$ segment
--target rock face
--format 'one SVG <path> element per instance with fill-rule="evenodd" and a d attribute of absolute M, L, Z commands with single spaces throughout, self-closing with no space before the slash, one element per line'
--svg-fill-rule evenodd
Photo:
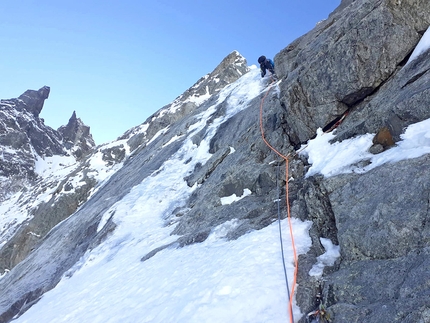
<path fill-rule="evenodd" d="M 430 194 L 428 165 L 430 160 L 428 155 L 417 159 L 383 166 L 360 176 L 351 175 L 328 179 L 323 181 L 332 209 L 336 225 L 337 236 L 342 252 L 342 259 L 336 271 L 326 275 L 323 290 L 327 306 L 332 312 L 336 322 L 428 322 L 429 296 L 429 279 L 428 274 L 429 260 L 430 227 L 428 223 Z"/>
<path fill-rule="evenodd" d="M 45 100 L 49 97 L 50 89 L 48 86 L 43 87 L 37 91 L 33 90 L 28 90 L 21 95 L 21 96 L 17 99 L 22 101 L 24 109 L 31 113 L 36 117 L 38 117 L 43 107 L 44 103 Z"/>
<path fill-rule="evenodd" d="M 72 151 L 75 157 L 80 158 L 92 152 L 95 146 L 95 143 L 90 133 L 90 127 L 86 126 L 80 119 L 76 117 L 75 110 L 67 125 L 59 128 L 58 131 L 62 135 L 64 142 L 65 148 L 70 149 L 74 148 Z"/>
<path fill-rule="evenodd" d="M 326 20 L 318 24 L 314 30 L 290 44 L 275 57 L 277 75 L 285 79 L 281 84 L 281 102 L 291 112 L 288 121 L 290 137 L 295 143 L 306 141 L 314 135 L 317 128 L 322 128 L 347 111 L 353 108 L 380 88 L 403 64 L 430 23 L 428 13 L 430 6 L 429 1 L 390 1 L 361 0 L 361 1 L 346 1 Z"/>
<path fill-rule="evenodd" d="M 0 101 L 0 143 L 1 157 L 0 170 L 0 202 L 3 201 L 12 194 L 22 189 L 28 181 L 34 181 L 37 177 L 35 170 L 35 166 L 37 158 L 36 154 L 42 156 L 64 155 L 66 153 L 62 144 L 60 134 L 48 127 L 44 125 L 43 120 L 38 117 L 43 106 L 44 100 L 49 96 L 49 87 L 45 86 L 38 91 L 28 90 L 17 99 L 3 100 Z"/>
<path fill-rule="evenodd" d="M 294 149 L 316 135 L 317 128 L 325 128 L 347 112 L 346 117 L 336 130 L 334 140 L 340 141 L 368 132 L 376 134 L 372 152 L 377 153 L 389 148 L 398 141 L 406 126 L 429 118 L 430 49 L 406 65 L 408 58 L 430 23 L 430 2 L 421 0 L 343 0 L 338 8 L 312 31 L 290 44 L 275 57 L 276 71 L 281 80 L 278 91 L 271 91 L 264 102 L 264 127 L 268 141 L 285 154 L 291 153 L 289 193 L 292 215 L 314 223 L 309 231 L 313 244 L 308 253 L 299 257 L 297 302 L 304 314 L 317 309 L 316 297 L 319 293 L 333 323 L 356 322 L 430 322 L 430 229 L 429 212 L 430 188 L 429 155 L 380 166 L 364 174 L 350 174 L 325 177 L 321 175 L 305 177 L 309 166 L 306 158 L 294 155 Z M 244 58 L 234 51 L 211 73 L 201 79 L 171 104 L 162 108 L 144 123 L 128 131 L 115 142 L 86 151 L 84 142 L 91 146 L 87 131 L 74 114 L 67 125 L 57 132 L 47 129 L 45 135 L 52 143 L 38 146 L 38 152 L 60 152 L 66 148 L 56 144 L 64 137 L 68 145 L 78 145 L 82 152 L 81 158 L 70 173 L 54 182 L 42 181 L 31 189 L 35 192 L 49 194 L 42 204 L 26 194 L 19 201 L 24 207 L 30 203 L 38 205 L 24 225 L 14 227 L 19 234 L 7 235 L 0 251 L 1 270 L 14 268 L 0 280 L 0 322 L 7 322 L 24 311 L 55 285 L 83 254 L 100 243 L 116 226 L 112 215 L 101 231 L 97 229 L 103 215 L 135 186 L 151 175 L 180 150 L 190 128 L 200 119 L 208 116 L 202 129 L 192 135 L 192 145 L 200 146 L 215 123 L 224 118 L 231 104 L 221 91 L 248 71 Z M 261 140 L 258 112 L 263 94 L 259 94 L 236 114 L 222 123 L 210 137 L 208 162 L 193 165 L 194 171 L 184 178 L 188 186 L 197 188 L 187 201 L 181 201 L 173 213 L 166 215 L 166 225 L 176 224 L 171 233 L 178 236 L 177 240 L 143 255 L 141 261 L 146 261 L 164 248 L 202 242 L 217 225 L 235 219 L 239 224 L 227 234 L 227 239 L 236 239 L 252 230 L 261 229 L 276 220 L 277 166 L 281 162 Z M 309 271 L 324 250 L 319 238 L 327 238 L 340 247 L 341 257 L 318 278 L 309 275 Z M 16 145 L 24 152 L 37 145 L 17 131 L 12 141 L 7 127 L 15 122 L 3 121 L 2 140 L 12 147 Z M 29 99 L 2 101 L 2 113 L 15 106 L 34 117 L 40 106 L 40 98 L 34 108 L 26 108 Z M 101 160 L 106 166 L 105 180 L 101 186 L 92 163 Z M 222 205 L 221 198 L 234 195 L 241 197 L 247 188 L 253 193 L 232 204 Z M 63 222 L 49 231 L 40 223 L 53 221 L 59 216 Z M 234 102 L 239 108 L 243 101 Z M 63 212 L 50 212 L 59 208 Z M 304 315 L 299 322 L 307 321 Z"/>
<path fill-rule="evenodd" d="M 325 306 L 334 322 L 430 322 L 429 277 L 423 271 L 427 268 L 429 247 L 428 204 L 430 191 L 427 184 L 429 160 L 429 156 L 379 167 L 364 175 L 344 175 L 326 179 L 318 176 L 293 185 L 297 194 L 293 202 L 293 213 L 304 219 L 312 220 L 314 224 L 311 230 L 314 246 L 307 256 L 302 257 L 299 279 L 298 301 L 305 314 L 316 308 L 315 295 L 322 293 Z M 377 153 L 397 142 L 407 126 L 430 117 L 429 101 L 430 71 L 429 50 L 405 65 L 415 45 L 430 24 L 430 7 L 428 2 L 412 1 L 358 1 L 346 1 L 312 31 L 294 42 L 276 56 L 277 74 L 285 79 L 281 84 L 281 103 L 287 111 L 283 117 L 287 122 L 286 131 L 292 144 L 303 143 L 314 135 L 316 128 L 323 128 L 347 112 L 347 116 L 337 129 L 335 140 L 343 140 L 364 133 L 378 133 L 373 142 L 382 148 L 372 150 Z M 314 257 L 322 253 L 319 237 L 329 238 L 340 245 L 342 259 L 332 268 L 327 268 L 322 278 L 313 282 L 307 273 L 315 262 Z"/>
<path fill-rule="evenodd" d="M 90 190 L 96 185 L 97 181 L 87 175 L 84 164 L 77 168 L 81 171 L 76 171 L 76 167 L 72 167 L 73 171 L 64 178 L 59 179 L 52 177 L 45 179 L 38 173 L 37 164 L 49 163 L 49 158 L 55 156 L 64 158 L 72 154 L 80 158 L 93 151 L 95 145 L 89 130 L 74 113 L 67 126 L 61 127 L 58 132 L 44 124 L 43 120 L 38 117 L 48 96 L 51 88 L 45 86 L 37 91 L 33 90 L 28 90 L 17 99 L 1 100 L 0 105 L 0 147 L 2 159 L 0 165 L 0 200 L 11 213 L 16 213 L 16 219 L 6 224 L 2 221 L 3 227 L 0 233 L 0 272 L 11 269 L 28 255 L 34 247 L 53 227 L 71 214 L 88 198 Z M 47 200 L 42 202 L 38 199 L 52 189 L 53 195 Z M 75 177 L 80 177 L 80 185 L 73 184 Z M 57 196 L 60 191 L 67 191 L 68 194 Z M 8 203 L 10 198 L 16 202 Z"/>
<path fill-rule="evenodd" d="M 404 128 L 411 124 L 430 117 L 430 110 L 425 103 L 430 101 L 430 87 L 429 83 L 430 77 L 430 53 L 428 51 L 402 68 L 394 75 L 385 82 L 380 88 L 375 95 L 370 96 L 351 110 L 351 114 L 339 128 L 338 140 L 342 140 L 358 134 L 371 133 L 377 133 L 381 128 L 385 127 L 389 130 L 395 141 L 399 140 Z"/>

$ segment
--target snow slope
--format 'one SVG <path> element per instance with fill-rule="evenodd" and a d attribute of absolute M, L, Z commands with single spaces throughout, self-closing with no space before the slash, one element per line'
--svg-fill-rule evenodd
<path fill-rule="evenodd" d="M 240 111 L 248 107 L 248 102 L 260 94 L 265 88 L 258 69 L 253 67 L 250 72 L 220 92 L 218 101 L 197 117 L 189 129 L 181 149 L 163 165 L 106 212 L 99 226 L 99 231 L 112 214 L 117 227 L 112 235 L 103 243 L 86 254 L 63 278 L 59 284 L 16 321 L 22 322 L 223 322 L 230 320 L 237 322 L 261 321 L 266 322 L 285 322 L 288 318 L 288 299 L 280 254 L 278 226 L 274 224 L 262 230 L 250 233 L 234 241 L 227 241 L 224 237 L 237 223 L 233 220 L 217 227 L 205 242 L 176 249 L 175 244 L 145 261 L 140 259 L 151 251 L 173 242 L 178 238 L 170 235 L 173 229 L 169 215 L 188 198 L 196 187 L 189 188 L 183 179 L 193 171 L 196 163 L 204 163 L 210 158 L 209 145 L 219 126 Z M 296 247 L 299 254 L 307 252 L 311 242 L 308 232 L 310 224 L 294 219 L 294 226 Z M 207 121 L 223 101 L 227 101 L 227 112 L 212 123 L 199 147 L 190 138 L 205 127 Z M 285 253 L 291 287 L 294 269 L 293 255 L 288 238 L 287 221 L 281 221 L 285 232 Z M 300 310 L 295 307 L 295 317 L 300 318 Z M 225 203 L 234 203 L 238 198 L 231 198 Z"/>
<path fill-rule="evenodd" d="M 117 227 L 112 235 L 100 245 L 86 254 L 63 278 L 59 284 L 19 318 L 15 322 L 69 322 L 115 323 L 140 322 L 288 322 L 288 302 L 279 244 L 278 224 L 273 224 L 261 230 L 252 232 L 234 241 L 227 241 L 224 236 L 238 224 L 234 220 L 224 223 L 213 230 L 206 241 L 177 249 L 174 244 L 144 261 L 140 260 L 154 249 L 174 242 L 178 238 L 170 235 L 174 225 L 169 217 L 173 210 L 182 204 L 196 188 L 187 186 L 183 178 L 192 172 L 196 163 L 205 163 L 210 157 L 208 150 L 210 140 L 222 123 L 239 111 L 247 108 L 247 102 L 259 95 L 265 89 L 255 66 L 250 72 L 220 92 L 219 101 L 202 113 L 190 127 L 181 149 L 149 177 L 133 188 L 130 193 L 106 212 L 100 225 L 99 230 L 112 215 Z M 370 134 L 332 144 L 333 133 L 323 135 L 321 130 L 303 152 L 312 164 L 307 176 L 320 173 L 327 177 L 347 172 L 365 172 L 384 163 L 417 157 L 430 152 L 430 119 L 409 127 L 396 147 L 375 156 L 367 152 L 373 140 Z M 292 218 L 296 246 L 299 254 L 306 253 L 312 243 L 308 234 L 311 223 Z M 321 241 L 327 252 L 321 256 L 309 275 L 320 277 L 324 266 L 332 264 L 339 255 L 339 248 L 328 241 Z M 207 119 L 216 112 L 218 104 L 228 99 L 227 114 L 214 120 L 199 147 L 193 144 L 190 138 L 203 128 Z M 294 271 L 292 250 L 288 235 L 284 234 L 285 254 L 290 287 Z M 231 196 L 221 203 L 229 204 L 245 197 L 250 193 L 246 189 L 241 197 Z M 295 322 L 302 316 L 299 308 L 294 306 Z M 287 222 L 282 220 L 281 225 L 284 233 L 288 233 Z M 357 166 L 360 161 L 366 161 L 368 165 L 364 167 Z"/>

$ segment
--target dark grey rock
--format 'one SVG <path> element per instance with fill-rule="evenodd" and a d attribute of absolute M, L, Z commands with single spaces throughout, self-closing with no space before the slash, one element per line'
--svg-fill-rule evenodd
<path fill-rule="evenodd" d="M 430 25 L 430 3 L 426 1 L 357 0 L 342 2 L 342 10 L 335 11 L 328 19 L 319 23 L 314 30 L 293 42 L 275 57 L 276 74 L 284 80 L 280 83 L 282 104 L 286 107 L 288 115 L 287 122 L 295 135 L 294 142 L 305 142 L 315 134 L 315 130 L 319 127 L 323 128 L 337 117 L 356 105 L 373 93 L 396 72 L 398 67 L 408 56 L 421 37 L 421 33 Z"/>
<path fill-rule="evenodd" d="M 126 150 L 122 144 L 117 146 L 111 147 L 105 149 L 101 149 L 101 151 L 103 155 L 102 157 L 103 161 L 106 161 L 108 165 L 113 165 L 121 162 L 125 159 L 126 155 Z"/>
<path fill-rule="evenodd" d="M 342 140 L 359 134 L 370 133 L 376 133 L 381 127 L 385 127 L 389 129 L 395 141 L 400 140 L 400 136 L 406 127 L 413 123 L 430 118 L 430 110 L 427 105 L 430 100 L 430 51 L 427 51 L 405 66 L 400 70 L 388 81 L 374 95 L 351 111 L 347 117 L 337 130 L 337 140 Z"/>
<path fill-rule="evenodd" d="M 38 117 L 40 113 L 43 108 L 44 102 L 49 96 L 50 91 L 50 87 L 46 86 L 45 86 L 43 87 L 37 91 L 33 90 L 28 90 L 21 95 L 21 96 L 17 99 L 22 101 L 24 109 L 31 113 L 36 117 Z"/>
<path fill-rule="evenodd" d="M 151 258 L 157 254 L 159 252 L 167 248 L 179 247 L 177 246 L 179 246 L 177 242 L 175 242 L 173 243 L 159 247 L 151 251 L 147 254 L 141 258 L 142 263 L 143 262 Z"/>
<path fill-rule="evenodd" d="M 307 273 L 315 262 L 315 257 L 324 252 L 315 238 L 324 236 L 321 231 L 315 230 L 321 227 L 329 229 L 330 225 L 318 221 L 319 218 L 313 219 L 314 224 L 310 231 L 313 245 L 309 253 L 300 258 L 299 287 L 297 298 L 306 314 L 316 308 L 314 298 L 321 288 L 325 306 L 328 310 L 334 322 L 407 322 L 420 321 L 430 307 L 429 298 L 430 288 L 428 275 L 423 272 L 428 265 L 430 242 L 430 229 L 428 222 L 430 190 L 428 183 L 430 174 L 427 170 L 430 159 L 427 155 L 419 158 L 381 166 L 365 174 L 359 175 L 354 174 L 342 175 L 326 179 L 316 178 L 320 192 L 325 193 L 305 199 L 306 204 L 320 208 L 311 212 L 325 216 L 333 214 L 336 227 L 330 229 L 331 234 L 335 233 L 341 247 L 341 260 L 332 268 L 326 268 L 323 278 L 317 279 L 309 277 Z M 321 207 L 321 198 L 325 207 Z M 303 211 L 297 214 L 307 214 Z"/>
<path fill-rule="evenodd" d="M 92 152 L 95 146 L 95 143 L 90 132 L 90 127 L 86 126 L 80 119 L 76 117 L 76 112 L 74 111 L 67 125 L 60 127 L 57 131 L 63 136 L 64 144 L 67 149 L 71 149 L 74 156 L 80 159 L 85 156 Z"/>
<path fill-rule="evenodd" d="M 342 265 L 340 270 L 330 275 L 329 280 L 325 282 L 323 294 L 327 303 L 327 307 L 332 317 L 334 322 L 369 322 L 373 323 L 382 322 L 425 322 L 429 312 L 430 282 L 428 270 L 430 264 L 428 248 L 417 253 L 413 252 L 406 257 L 402 257 L 385 260 L 368 260 L 353 262 L 346 262 Z"/>
<path fill-rule="evenodd" d="M 386 164 L 355 178 L 351 178 L 347 184 L 333 188 L 330 193 L 331 204 L 336 220 L 338 239 L 342 246 L 342 256 L 344 260 L 387 259 L 404 256 L 410 252 L 430 244 L 430 227 L 428 221 L 430 186 L 430 174 L 428 167 L 430 160 L 430 155 L 415 159 L 399 162 L 395 164 Z M 328 186 L 332 186 L 331 182 Z"/>

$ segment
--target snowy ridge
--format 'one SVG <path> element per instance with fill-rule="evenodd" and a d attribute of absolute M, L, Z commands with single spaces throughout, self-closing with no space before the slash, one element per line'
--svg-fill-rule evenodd
<path fill-rule="evenodd" d="M 148 134 L 149 128 L 161 124 L 170 124 L 178 120 L 199 107 L 212 97 L 238 78 L 247 73 L 250 69 L 247 65 L 246 59 L 237 51 L 233 51 L 211 72 L 200 78 L 195 84 L 169 104 L 162 108 L 153 115 L 148 118 L 144 123 L 127 131 L 120 139 L 125 139 L 130 140 L 131 138 L 141 136 L 140 140 L 142 144 L 148 145 L 149 141 L 153 140 L 153 134 Z"/>
<path fill-rule="evenodd" d="M 192 172 L 197 163 L 204 163 L 210 158 L 209 143 L 220 125 L 240 111 L 248 107 L 248 102 L 258 96 L 264 88 L 258 69 L 254 68 L 237 81 L 221 90 L 215 103 L 195 117 L 182 141 L 181 148 L 157 170 L 135 187 L 122 199 L 105 212 L 98 229 L 99 232 L 110 217 L 117 226 L 112 235 L 103 243 L 86 254 L 64 277 L 57 287 L 45 294 L 41 300 L 22 316 L 16 322 L 80 322 L 84 320 L 98 322 L 202 322 L 221 322 L 234 315 L 236 322 L 245 322 L 261 316 L 262 321 L 281 322 L 287 320 L 286 294 L 282 287 L 285 283 L 279 261 L 279 249 L 275 246 L 278 240 L 276 224 L 245 236 L 235 241 L 228 241 L 223 238 L 236 225 L 235 221 L 229 221 L 217 227 L 204 243 L 176 249 L 174 244 L 141 263 L 141 258 L 155 249 L 172 244 L 179 237 L 170 235 L 175 224 L 174 218 L 170 218 L 173 209 L 184 206 L 184 202 L 198 186 L 189 187 L 183 178 Z M 298 253 L 305 253 L 311 244 L 307 233 L 310 223 L 294 220 Z M 224 101 L 228 101 L 225 114 L 214 119 L 205 132 L 204 139 L 197 146 L 191 139 L 194 134 L 204 129 L 206 122 Z M 288 262 L 291 279 L 293 268 L 291 257 Z M 300 310 L 295 307 L 295 313 L 300 317 Z M 40 310 L 49 305 L 49 311 Z M 116 298 L 121 298 L 121 303 L 116 302 Z M 124 308 L 135 309 L 124 312 Z M 283 221 L 285 232 L 287 223 Z"/>
<path fill-rule="evenodd" d="M 30 221 L 37 207 L 42 203 L 55 202 L 64 194 L 73 194 L 89 182 L 94 186 L 89 193 L 88 198 L 98 191 L 109 178 L 122 167 L 124 163 L 135 151 L 138 147 L 142 148 L 150 144 L 169 131 L 169 126 L 164 126 L 157 129 L 158 125 L 173 123 L 180 114 L 189 113 L 188 104 L 193 109 L 198 107 L 211 97 L 213 93 L 209 93 L 209 84 L 214 76 L 215 71 L 201 78 L 196 84 L 170 104 L 148 119 L 145 123 L 133 128 L 127 132 L 118 140 L 98 146 L 85 160 L 78 162 L 73 156 L 78 147 L 74 146 L 63 150 L 64 155 L 42 156 L 34 149 L 30 147 L 32 155 L 35 161 L 35 166 L 28 165 L 29 169 L 33 170 L 38 177 L 35 186 L 23 194 L 19 193 L 20 201 L 32 201 L 30 210 L 24 203 L 18 204 L 23 206 L 7 207 L 8 203 L 3 206 L 4 212 L 0 224 L 0 243 L 5 243 L 24 221 Z M 10 101 L 2 100 L 1 104 L 10 108 L 8 119 L 15 123 L 19 128 L 18 117 L 23 122 L 31 124 L 38 132 L 42 133 L 46 130 L 39 127 L 39 123 L 25 110 L 19 112 L 16 108 L 17 102 L 24 102 L 20 99 L 14 99 Z M 1 152 L 0 158 L 18 163 L 25 159 L 21 152 L 10 147 L 4 147 Z M 183 137 L 183 134 L 175 134 L 165 141 L 163 148 Z M 246 60 L 235 51 L 235 62 L 246 64 Z M 9 132 L 13 132 L 8 123 L 2 122 L 2 127 Z M 82 124 L 73 112 L 72 118 L 76 124 Z M 64 145 L 63 141 L 54 144 L 49 136 L 44 139 L 51 141 L 52 145 Z M 215 93 L 220 91 L 226 84 L 219 84 L 220 88 L 214 88 Z M 216 69 L 217 78 L 224 67 Z M 169 119 L 171 115 L 177 115 L 173 119 Z M 236 72 L 243 67 L 237 66 Z M 178 109 L 185 110 L 178 114 Z M 87 146 L 92 146 L 87 141 Z M 9 200 L 15 200 L 14 196 Z M 68 127 L 61 127 L 63 130 Z"/>

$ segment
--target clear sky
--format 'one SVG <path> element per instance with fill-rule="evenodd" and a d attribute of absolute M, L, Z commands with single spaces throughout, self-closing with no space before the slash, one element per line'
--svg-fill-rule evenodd
<path fill-rule="evenodd" d="M 66 124 L 74 111 L 89 126 L 97 145 L 116 139 L 131 127 L 141 124 L 149 116 L 184 92 L 202 76 L 212 71 L 224 57 L 234 50 L 238 50 L 247 60 L 249 65 L 255 64 L 259 55 L 273 57 L 295 39 L 312 29 L 318 21 L 324 19 L 340 4 L 340 0 L 313 0 L 265 1 L 221 0 L 213 1 L 183 0 L 179 1 L 167 0 L 88 0 L 84 2 L 67 0 L 2 0 L 0 4 L 2 15 L 0 22 L 0 98 L 5 99 L 17 97 L 28 89 L 36 90 L 46 85 L 51 87 L 51 93 L 40 116 L 45 119 L 45 124 L 55 129 Z"/>

